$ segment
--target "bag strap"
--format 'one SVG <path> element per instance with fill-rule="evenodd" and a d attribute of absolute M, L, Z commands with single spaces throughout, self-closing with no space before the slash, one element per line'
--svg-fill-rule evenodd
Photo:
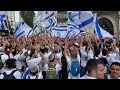
<path fill-rule="evenodd" d="M 13 70 L 9 75 L 6 74 L 6 72 L 3 73 L 4 76 L 9 76 L 14 74 L 17 70 Z"/>
<path fill-rule="evenodd" d="M 14 70 L 9 74 L 12 75 L 18 70 Z"/>

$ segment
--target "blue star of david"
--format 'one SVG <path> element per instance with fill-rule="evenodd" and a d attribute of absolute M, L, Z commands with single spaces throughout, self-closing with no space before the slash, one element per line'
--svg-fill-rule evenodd
<path fill-rule="evenodd" d="M 53 21 L 54 20 L 50 19 L 48 20 L 51 25 L 52 25 Z"/>
<path fill-rule="evenodd" d="M 61 33 L 57 32 L 57 35 L 60 36 L 60 34 Z"/>

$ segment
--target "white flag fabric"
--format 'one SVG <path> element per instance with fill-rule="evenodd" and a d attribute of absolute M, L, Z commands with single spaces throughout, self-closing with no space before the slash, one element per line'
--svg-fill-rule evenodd
<path fill-rule="evenodd" d="M 39 31 L 38 25 L 36 25 L 33 27 L 33 31 L 35 35 L 39 35 L 40 33 L 40 29 Z"/>
<path fill-rule="evenodd" d="M 5 14 L 6 15 L 7 14 L 6 11 L 0 11 L 0 15 L 4 15 Z"/>
<path fill-rule="evenodd" d="M 95 22 L 94 20 L 95 24 L 95 32 L 97 36 L 97 38 L 103 38 L 108 37 L 109 38 L 113 38 L 113 36 L 108 32 L 101 27 L 98 22 L 97 15 L 98 14 L 94 14 L 94 18 Z"/>
<path fill-rule="evenodd" d="M 33 32 L 33 31 L 26 23 L 22 21 L 22 22 L 19 23 L 17 27 L 16 27 L 14 31 L 14 35 L 18 38 L 19 38 L 23 36 L 27 37 L 26 38 L 32 34 Z"/>
<path fill-rule="evenodd" d="M 22 37 L 23 35 L 24 37 L 24 32 L 26 32 L 22 29 L 21 29 L 24 24 L 24 22 L 19 22 L 19 23 L 16 27 L 13 32 L 14 32 L 14 35 L 18 38 Z"/>
<path fill-rule="evenodd" d="M 30 27 L 25 23 L 22 27 L 21 29 L 23 29 L 25 31 L 24 36 L 27 38 L 31 35 L 33 34 L 33 29 Z"/>
<path fill-rule="evenodd" d="M 67 34 L 67 27 L 54 27 L 52 30 L 52 36 L 63 38 L 66 38 Z"/>
<path fill-rule="evenodd" d="M 38 13 L 38 19 L 42 24 L 42 25 L 45 29 L 49 29 L 55 26 L 56 22 L 55 18 L 55 14 L 54 11 L 42 11 Z"/>
<path fill-rule="evenodd" d="M 93 18 L 94 20 L 93 15 L 91 11 L 80 11 L 78 12 L 70 12 L 68 13 L 68 17 L 70 20 L 72 22 L 78 25 L 80 29 L 81 28 L 89 29 L 90 26 L 91 28 L 91 23 L 93 26 Z"/>
<path fill-rule="evenodd" d="M 68 29 L 67 33 L 68 31 L 67 35 L 69 38 L 74 37 L 79 33 L 80 33 L 80 31 L 79 26 L 75 25 L 77 24 L 71 23 L 70 24 L 69 23 L 67 27 Z"/>

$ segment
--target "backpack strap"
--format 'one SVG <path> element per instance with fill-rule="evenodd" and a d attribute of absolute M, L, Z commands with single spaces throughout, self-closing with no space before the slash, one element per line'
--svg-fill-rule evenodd
<path fill-rule="evenodd" d="M 18 70 L 14 70 L 9 74 L 12 75 Z"/>
<path fill-rule="evenodd" d="M 9 76 L 14 74 L 17 70 L 13 70 L 9 75 L 6 74 L 6 72 L 3 73 L 4 76 Z"/>

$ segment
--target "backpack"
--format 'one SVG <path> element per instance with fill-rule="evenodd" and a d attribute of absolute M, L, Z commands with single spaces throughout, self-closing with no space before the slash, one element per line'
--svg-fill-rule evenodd
<path fill-rule="evenodd" d="M 14 75 L 13 74 L 18 70 L 13 70 L 8 76 L 5 71 L 3 74 L 4 76 L 3 80 L 4 79 L 16 79 Z"/>
<path fill-rule="evenodd" d="M 57 75 L 56 74 L 56 70 L 55 65 L 50 65 L 47 71 L 46 75 L 46 79 L 58 79 Z"/>
<path fill-rule="evenodd" d="M 78 61 L 76 60 L 72 60 L 71 66 L 71 70 L 70 71 L 73 76 L 77 76 L 80 72 L 80 65 Z"/>

